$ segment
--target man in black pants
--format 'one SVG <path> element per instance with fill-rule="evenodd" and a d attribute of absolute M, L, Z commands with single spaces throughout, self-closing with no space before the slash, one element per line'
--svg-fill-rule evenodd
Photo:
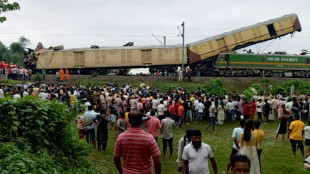
<path fill-rule="evenodd" d="M 161 123 L 162 138 L 163 142 L 163 157 L 165 158 L 166 153 L 167 149 L 167 143 L 168 143 L 170 151 L 170 158 L 172 158 L 173 150 L 172 144 L 173 140 L 173 133 L 172 131 L 175 124 L 174 119 L 173 121 L 170 117 L 170 113 L 168 112 L 165 113 L 166 117 L 166 118 L 163 119 Z"/>

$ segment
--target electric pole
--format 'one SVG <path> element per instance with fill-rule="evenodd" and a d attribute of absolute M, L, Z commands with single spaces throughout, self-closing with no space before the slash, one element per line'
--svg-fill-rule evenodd
<path fill-rule="evenodd" d="M 183 27 L 183 31 L 181 35 L 183 40 L 182 43 L 182 71 L 184 71 L 184 48 L 185 50 L 184 46 L 185 34 L 185 23 L 183 22 L 181 26 Z"/>

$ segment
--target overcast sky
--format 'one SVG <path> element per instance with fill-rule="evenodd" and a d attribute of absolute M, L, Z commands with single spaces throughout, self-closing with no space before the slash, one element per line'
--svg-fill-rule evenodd
<path fill-rule="evenodd" d="M 265 42 L 251 47 L 254 52 L 285 51 L 289 53 L 300 53 L 301 49 L 310 49 L 310 0 L 304 0 L 285 1 L 281 0 L 233 0 L 219 0 L 215 1 L 203 0 L 108 0 L 14 0 L 20 4 L 21 9 L 18 11 L 1 14 L 7 17 L 7 21 L 0 25 L 0 41 L 9 47 L 10 43 L 17 41 L 19 37 L 23 35 L 31 41 L 30 48 L 35 48 L 38 42 L 42 42 L 45 47 L 60 45 L 64 45 L 65 48 L 78 48 L 89 47 L 90 45 L 109 46 L 120 46 L 131 41 L 137 46 L 146 45 L 161 45 L 152 34 L 158 35 L 158 39 L 163 42 L 162 36 L 167 36 L 167 45 L 183 44 L 177 28 L 184 20 L 185 24 L 185 43 L 189 43 L 222 33 L 282 16 L 287 14 L 296 13 L 299 17 L 303 32 L 297 33 L 292 37 L 289 35 L 277 40 Z M 9 0 L 10 3 L 15 1 Z"/>

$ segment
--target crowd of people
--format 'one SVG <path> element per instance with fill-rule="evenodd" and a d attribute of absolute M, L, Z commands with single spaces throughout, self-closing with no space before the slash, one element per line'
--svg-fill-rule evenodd
<path fill-rule="evenodd" d="M 25 68 L 22 66 L 18 66 L 15 64 L 9 64 L 2 61 L 0 63 L 0 74 L 6 76 L 6 79 L 17 80 L 23 81 L 23 80 L 27 81 L 31 80 L 32 72 L 33 71 L 29 68 Z"/>
<path fill-rule="evenodd" d="M 239 121 L 240 127 L 234 129 L 232 135 L 233 148 L 224 173 L 241 171 L 255 174 L 262 173 L 260 157 L 262 152 L 262 144 L 264 137 L 264 133 L 260 128 L 260 123 L 268 124 L 271 120 L 280 122 L 275 139 L 275 143 L 280 133 L 282 137 L 281 142 L 287 134 L 292 146 L 293 156 L 296 157 L 296 147 L 300 149 L 304 159 L 304 132 L 306 132 L 305 141 L 308 155 L 310 144 L 310 126 L 305 127 L 303 121 L 307 121 L 309 116 L 309 103 L 310 97 L 303 94 L 284 95 L 279 93 L 275 95 L 254 95 L 250 100 L 243 94 L 238 95 L 234 92 L 230 94 L 221 96 L 214 94 L 206 95 L 199 89 L 193 93 L 188 93 L 180 87 L 173 87 L 168 91 L 161 91 L 155 87 L 151 88 L 143 83 L 138 88 L 129 84 L 119 87 L 118 82 L 95 86 L 90 84 L 84 85 L 78 83 L 72 84 L 51 84 L 39 83 L 33 84 L 29 81 L 20 83 L 15 86 L 0 84 L 0 98 L 10 95 L 16 99 L 31 95 L 38 95 L 40 99 L 47 100 L 56 99 L 67 104 L 72 110 L 77 103 L 83 103 L 86 107 L 76 119 L 80 139 L 85 139 L 100 151 L 105 151 L 108 143 L 108 130 L 116 130 L 116 136 L 112 137 L 115 141 L 114 157 L 115 165 L 120 173 L 152 173 L 153 163 L 155 167 L 155 173 L 160 173 L 161 167 L 160 157 L 161 152 L 158 147 L 159 131 L 160 131 L 163 144 L 162 157 L 166 158 L 167 149 L 169 146 L 169 158 L 173 158 L 173 127 L 181 128 L 186 124 L 202 124 L 202 121 L 207 121 L 206 130 L 211 126 L 214 134 L 216 125 L 221 126 L 226 121 L 230 122 Z M 178 149 L 178 170 L 183 173 L 209 173 L 208 160 L 210 160 L 214 173 L 218 173 L 216 161 L 210 146 L 202 142 L 202 130 L 187 130 L 185 136 L 179 140 Z M 305 158 L 305 167 L 309 170 L 310 158 Z M 256 113 L 258 115 L 257 120 L 253 120 Z M 241 162 L 245 165 L 237 165 Z"/>

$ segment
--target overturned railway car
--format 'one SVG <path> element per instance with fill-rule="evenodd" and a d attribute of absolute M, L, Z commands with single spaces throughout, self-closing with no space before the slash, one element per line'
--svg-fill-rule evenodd
<path fill-rule="evenodd" d="M 310 56 L 287 55 L 277 54 L 220 54 L 216 62 L 215 66 L 215 70 L 218 76 L 259 76 L 264 77 L 262 76 L 271 77 L 310 77 Z"/>
<path fill-rule="evenodd" d="M 38 70 L 45 69 L 49 72 L 54 72 L 62 68 L 68 68 L 73 73 L 79 73 L 86 74 L 95 71 L 102 73 L 107 69 L 112 68 L 122 68 L 126 69 L 131 68 L 150 67 L 151 73 L 158 71 L 174 71 L 174 68 L 182 64 L 182 45 L 174 45 L 170 46 L 134 46 L 112 47 L 87 48 L 77 49 L 52 50 L 44 48 L 34 51 L 35 59 L 26 59 L 24 64 L 35 67 Z M 184 63 L 192 67 L 192 69 L 199 69 L 205 75 L 213 75 L 214 71 L 213 66 L 219 54 L 224 52 L 228 52 L 249 46 L 258 43 L 277 38 L 297 31 L 301 31 L 301 26 L 297 14 L 290 14 L 253 25 L 228 32 L 192 43 L 187 44 Z"/>

